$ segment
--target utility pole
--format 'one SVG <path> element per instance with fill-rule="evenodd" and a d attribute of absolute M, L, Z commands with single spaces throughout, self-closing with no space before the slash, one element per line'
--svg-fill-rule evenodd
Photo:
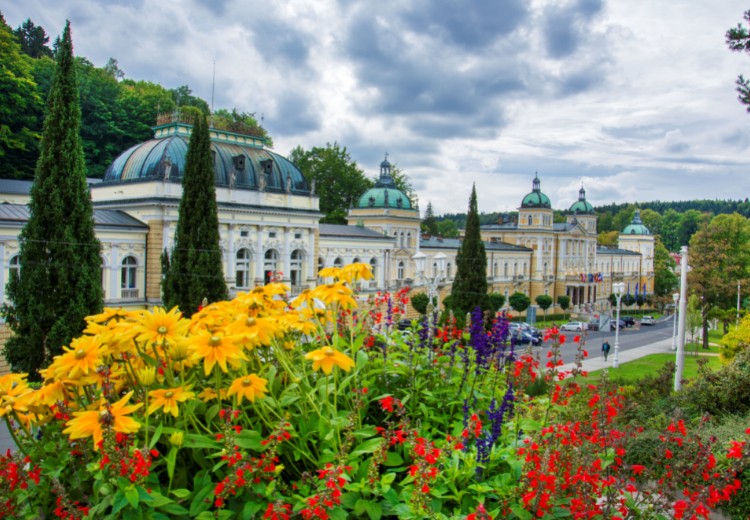
<path fill-rule="evenodd" d="M 679 314 L 679 319 L 676 360 L 676 368 L 674 384 L 674 390 L 677 391 L 681 390 L 684 367 L 684 363 L 685 351 L 684 352 L 687 308 L 687 281 L 688 259 L 688 246 L 682 246 L 681 251 L 681 260 Z"/>

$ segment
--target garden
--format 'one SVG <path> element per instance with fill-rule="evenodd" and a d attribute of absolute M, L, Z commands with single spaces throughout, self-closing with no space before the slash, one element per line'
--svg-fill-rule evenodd
<path fill-rule="evenodd" d="M 730 506 L 742 511 L 744 469 L 750 453 L 746 423 L 731 410 L 705 410 L 717 388 L 744 378 L 750 365 L 740 353 L 727 368 L 735 374 L 716 375 L 678 399 L 664 396 L 668 375 L 660 375 L 643 387 L 616 385 L 605 377 L 593 385 L 579 367 L 563 372 L 559 349 L 575 347 L 581 360 L 586 356 L 585 338 L 546 330 L 547 343 L 539 356 L 514 345 L 505 320 L 476 310 L 462 330 L 454 326 L 450 315 L 422 317 L 406 332 L 395 327 L 408 308 L 408 290 L 378 294 L 364 303 L 352 288 L 372 276 L 368 265 L 324 269 L 319 275 L 328 281 L 291 299 L 285 285 L 276 282 L 242 293 L 232 300 L 208 304 L 187 320 L 178 310 L 125 311 L 113 308 L 87 318 L 88 327 L 42 372 L 42 384 L 30 383 L 22 373 L 0 376 L 0 413 L 12 432 L 19 449 L 0 458 L 0 516 L 10 518 L 51 518 L 339 519 L 424 518 L 466 519 L 515 518 L 633 519 L 708 518 L 712 511 Z M 710 433 L 717 417 L 722 417 L 722 434 Z"/>

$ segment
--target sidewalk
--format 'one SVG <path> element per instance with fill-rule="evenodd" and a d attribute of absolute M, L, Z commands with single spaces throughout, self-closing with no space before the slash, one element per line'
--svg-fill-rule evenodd
<path fill-rule="evenodd" d="M 671 350 L 672 338 L 667 338 L 644 346 L 620 351 L 618 356 L 620 365 L 626 362 L 657 353 L 675 353 Z M 585 349 L 590 355 L 582 361 L 582 369 L 589 372 L 606 368 L 612 369 L 612 366 L 615 354 L 613 345 L 608 357 L 608 361 L 604 361 L 601 350 L 601 345 L 592 343 L 586 345 Z M 558 369 L 562 371 L 571 370 L 575 367 L 575 363 L 567 363 Z"/>

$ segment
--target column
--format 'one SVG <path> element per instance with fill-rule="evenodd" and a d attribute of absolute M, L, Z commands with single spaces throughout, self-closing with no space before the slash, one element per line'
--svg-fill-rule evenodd
<path fill-rule="evenodd" d="M 263 242 L 263 227 L 258 224 L 256 231 L 256 237 L 257 247 L 254 256 L 255 266 L 255 284 L 262 284 L 264 280 L 264 272 L 263 274 L 265 253 Z"/>
<path fill-rule="evenodd" d="M 290 283 L 291 277 L 291 251 L 290 246 L 292 229 L 289 227 L 284 227 L 284 251 L 282 260 L 283 266 L 283 270 L 282 281 L 286 283 Z"/>

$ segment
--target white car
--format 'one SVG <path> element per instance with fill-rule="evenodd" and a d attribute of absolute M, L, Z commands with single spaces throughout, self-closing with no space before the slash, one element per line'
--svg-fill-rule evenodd
<path fill-rule="evenodd" d="M 577 331 L 581 332 L 586 330 L 588 328 L 584 322 L 576 321 L 572 321 L 562 325 L 561 330 L 566 331 Z"/>
<path fill-rule="evenodd" d="M 656 324 L 656 320 L 651 316 L 643 316 L 640 321 L 641 325 L 654 325 Z"/>

